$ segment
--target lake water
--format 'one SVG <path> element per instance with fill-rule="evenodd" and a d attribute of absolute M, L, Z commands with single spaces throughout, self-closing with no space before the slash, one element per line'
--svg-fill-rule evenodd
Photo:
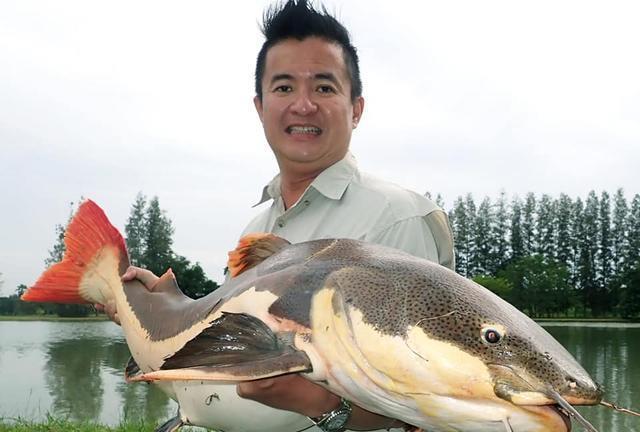
<path fill-rule="evenodd" d="M 174 415 L 177 406 L 153 386 L 144 384 L 126 385 L 123 378 L 123 369 L 130 356 L 119 327 L 110 322 L 22 322 L 0 321 L 0 417 L 11 418 L 44 419 L 47 414 L 79 420 L 87 419 L 113 425 L 125 419 L 160 423 Z M 607 390 L 606 399 L 623 406 L 640 409 L 640 325 L 620 324 L 584 324 L 544 323 L 547 330 L 554 335 Z M 602 432 L 640 432 L 640 418 L 613 412 L 603 407 L 584 407 L 579 410 Z"/>

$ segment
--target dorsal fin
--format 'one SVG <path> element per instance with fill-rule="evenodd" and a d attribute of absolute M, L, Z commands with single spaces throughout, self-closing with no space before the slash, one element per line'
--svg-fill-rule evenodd
<path fill-rule="evenodd" d="M 235 250 L 229 252 L 228 267 L 230 273 L 232 277 L 236 276 L 260 263 L 286 246 L 291 244 L 287 240 L 269 233 L 253 233 L 242 236 Z"/>
<path fill-rule="evenodd" d="M 160 292 L 184 295 L 178 286 L 175 275 L 170 267 L 164 274 L 160 276 L 156 282 L 149 290 L 153 292 Z"/>

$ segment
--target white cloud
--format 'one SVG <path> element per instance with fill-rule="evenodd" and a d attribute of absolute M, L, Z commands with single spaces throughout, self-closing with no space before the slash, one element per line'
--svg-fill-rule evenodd
<path fill-rule="evenodd" d="M 5 280 L 2 295 L 12 292 L 18 283 L 33 283 L 54 240 L 54 225 L 66 221 L 69 203 L 82 195 L 97 200 L 121 229 L 137 191 L 157 196 L 176 226 L 175 251 L 201 263 L 212 278 L 219 280 L 226 253 L 247 221 L 258 210 L 249 208 L 276 169 L 252 105 L 254 60 L 262 40 L 257 25 L 267 1 L 217 3 L 203 0 L 179 5 L 175 2 L 117 1 L 106 3 L 79 1 L 52 3 L 39 0 L 11 0 L 0 3 L 0 246 L 0 270 Z M 510 194 L 528 192 L 577 195 L 624 187 L 628 194 L 638 193 L 639 176 L 635 161 L 640 160 L 640 59 L 636 54 L 640 31 L 635 21 L 640 7 L 633 1 L 512 2 L 335 0 L 328 3 L 348 26 L 360 51 L 366 101 L 365 116 L 354 136 L 353 149 L 363 168 L 416 190 L 442 192 L 449 202 L 462 193 L 494 196 L 503 188 Z"/>

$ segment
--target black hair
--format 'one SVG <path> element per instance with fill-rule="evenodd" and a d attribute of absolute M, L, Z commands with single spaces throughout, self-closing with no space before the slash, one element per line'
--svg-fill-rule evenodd
<path fill-rule="evenodd" d="M 362 95 L 362 83 L 360 78 L 359 63 L 356 49 L 351 43 L 349 34 L 346 28 L 322 6 L 321 11 L 316 9 L 306 0 L 287 0 L 285 4 L 281 3 L 270 6 L 263 15 L 263 24 L 261 29 L 266 39 L 262 46 L 257 58 L 255 73 L 255 89 L 257 97 L 262 101 L 262 79 L 264 75 L 267 52 L 272 46 L 286 39 L 294 38 L 301 41 L 309 37 L 318 37 L 337 44 L 342 48 L 344 61 L 351 83 L 351 99 L 353 100 Z"/>

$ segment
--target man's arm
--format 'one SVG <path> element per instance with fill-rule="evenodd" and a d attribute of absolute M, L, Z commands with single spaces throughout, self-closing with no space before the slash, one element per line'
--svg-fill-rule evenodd
<path fill-rule="evenodd" d="M 455 266 L 454 260 L 453 237 L 446 213 L 441 210 L 436 210 L 424 216 L 417 216 L 401 220 L 379 232 L 373 233 L 365 238 L 366 241 L 391 247 L 405 251 L 415 256 L 420 257 L 436 262 L 453 270 Z"/>
<path fill-rule="evenodd" d="M 340 397 L 320 386 L 296 374 L 242 383 L 237 386 L 238 395 L 244 398 L 251 399 L 272 407 L 296 412 L 309 417 L 319 417 L 326 413 L 331 411 L 340 405 Z M 403 427 L 405 423 L 367 411 L 352 404 L 352 413 L 346 425 L 347 429 L 356 430 L 373 430 Z"/>

